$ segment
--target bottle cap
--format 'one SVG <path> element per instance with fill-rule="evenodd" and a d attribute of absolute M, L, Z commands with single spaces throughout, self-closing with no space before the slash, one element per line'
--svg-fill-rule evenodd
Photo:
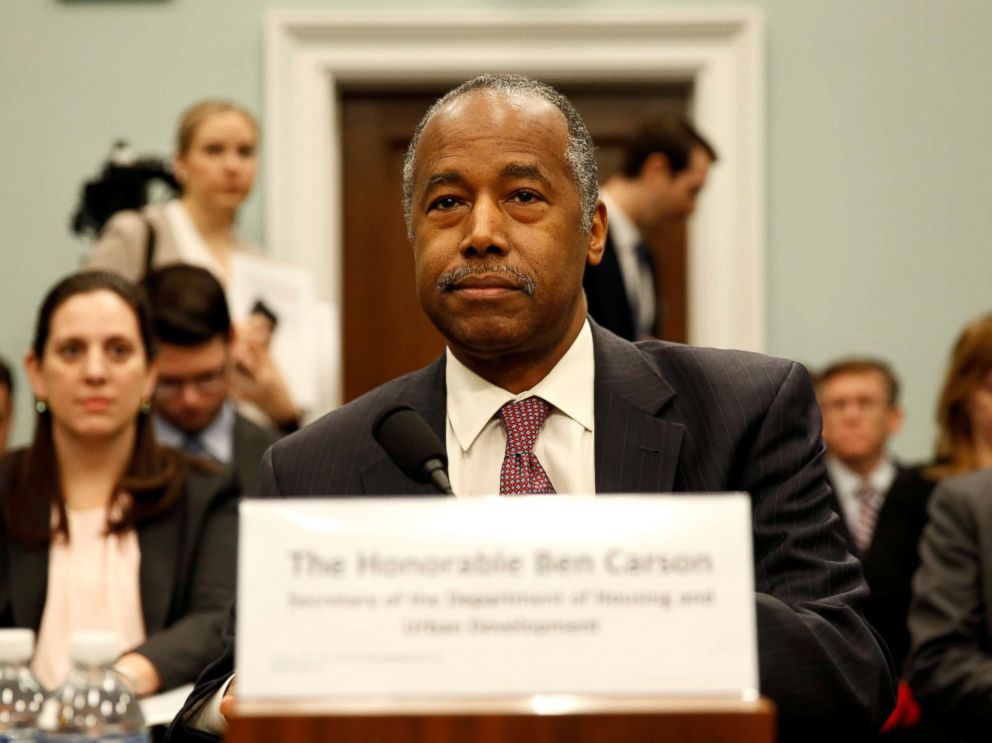
<path fill-rule="evenodd" d="M 12 629 L 0 629 L 0 662 L 26 662 L 32 658 L 34 644 L 34 632 L 29 629 Z"/>
<path fill-rule="evenodd" d="M 85 665 L 105 665 L 113 663 L 119 655 L 119 643 L 116 633 L 108 631 L 76 631 L 70 636 L 69 649 L 71 658 L 74 663 Z"/>

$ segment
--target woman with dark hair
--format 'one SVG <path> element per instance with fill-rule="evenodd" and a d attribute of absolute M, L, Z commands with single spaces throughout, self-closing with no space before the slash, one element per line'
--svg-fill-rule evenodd
<path fill-rule="evenodd" d="M 237 524 L 237 492 L 211 468 L 156 444 L 149 416 L 149 400 L 156 381 L 154 342 L 148 310 L 138 289 L 120 277 L 104 272 L 86 272 L 68 276 L 52 288 L 40 307 L 32 346 L 24 361 L 36 399 L 37 417 L 33 444 L 0 460 L 0 626 L 29 627 L 39 635 L 33 666 L 43 684 L 54 688 L 69 669 L 68 637 L 73 631 L 87 629 L 112 630 L 121 638 L 121 654 L 117 664 L 142 696 L 189 682 L 222 650 L 220 630 L 233 597 Z"/>
<path fill-rule="evenodd" d="M 929 503 L 929 519 L 919 548 L 921 564 L 913 583 L 913 601 L 908 619 L 913 648 L 906 667 L 910 684 L 922 707 L 945 726 L 952 740 L 986 741 L 992 729 L 992 468 L 992 313 L 968 325 L 957 341 L 940 399 L 937 462 L 927 471 L 931 477 L 941 479 Z"/>

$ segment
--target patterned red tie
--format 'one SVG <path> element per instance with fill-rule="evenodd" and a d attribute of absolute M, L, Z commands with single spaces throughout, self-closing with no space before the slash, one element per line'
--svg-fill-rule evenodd
<path fill-rule="evenodd" d="M 506 434 L 506 449 L 500 476 L 500 495 L 537 494 L 554 494 L 555 490 L 533 450 L 537 438 L 550 411 L 550 404 L 538 397 L 530 397 L 521 401 L 508 403 L 500 409 L 498 414 Z"/>

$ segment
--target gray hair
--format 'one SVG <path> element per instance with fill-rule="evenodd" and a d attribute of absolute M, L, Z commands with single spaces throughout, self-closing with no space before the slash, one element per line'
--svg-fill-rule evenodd
<path fill-rule="evenodd" d="M 586 232 L 590 231 L 599 196 L 598 177 L 594 143 L 584 122 L 568 98 L 548 84 L 518 74 L 485 74 L 465 82 L 447 93 L 430 107 L 415 129 L 403 163 L 403 179 L 404 213 L 408 235 L 412 240 L 412 206 L 415 154 L 422 134 L 427 125 L 439 110 L 452 101 L 469 93 L 480 91 L 490 91 L 507 96 L 518 94 L 536 95 L 555 106 L 562 114 L 566 120 L 569 137 L 565 158 L 580 197 L 581 213 L 580 227 Z"/>

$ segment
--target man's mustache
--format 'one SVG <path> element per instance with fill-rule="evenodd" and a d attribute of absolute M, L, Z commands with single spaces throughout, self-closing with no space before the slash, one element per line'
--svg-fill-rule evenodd
<path fill-rule="evenodd" d="M 452 290 L 458 283 L 471 276 L 497 276 L 509 281 L 518 289 L 522 291 L 528 296 L 533 296 L 535 292 L 535 283 L 533 278 L 525 272 L 504 264 L 490 262 L 486 263 L 460 266 L 440 275 L 436 282 L 437 291 L 444 292 Z"/>

